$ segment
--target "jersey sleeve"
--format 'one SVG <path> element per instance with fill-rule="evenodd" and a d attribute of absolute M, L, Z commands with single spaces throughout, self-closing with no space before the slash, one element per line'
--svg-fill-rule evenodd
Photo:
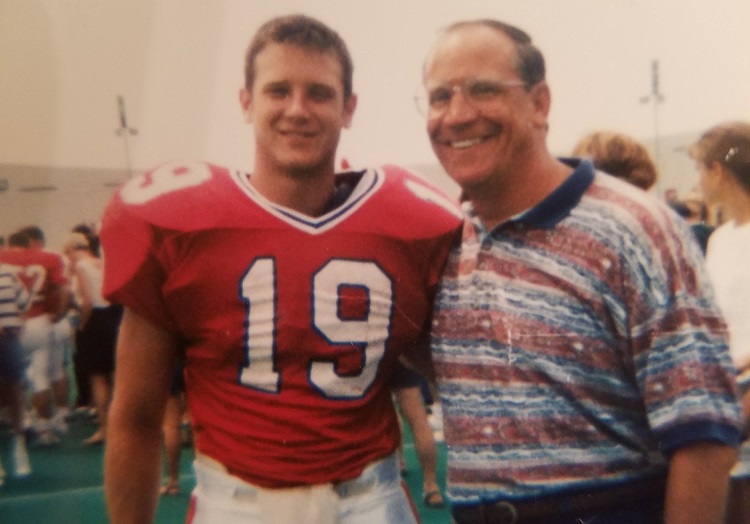
<path fill-rule="evenodd" d="M 158 240 L 155 227 L 133 213 L 117 193 L 106 209 L 102 222 L 101 237 L 104 266 L 103 296 L 110 302 L 121 304 L 155 324 L 168 330 L 173 330 L 174 326 L 168 314 L 161 291 L 165 278 L 164 270 L 158 259 Z"/>
<path fill-rule="evenodd" d="M 388 192 L 388 204 L 381 204 L 382 209 L 387 209 L 387 217 L 382 218 L 384 227 L 394 227 L 392 234 L 402 236 L 411 240 L 414 244 L 417 251 L 424 253 L 424 256 L 414 258 L 423 262 L 422 272 L 429 287 L 434 288 L 438 282 L 451 248 L 460 238 L 460 228 L 464 217 L 457 201 L 435 186 L 419 174 L 396 165 L 386 165 L 381 168 L 389 179 L 400 186 L 400 190 Z"/>
<path fill-rule="evenodd" d="M 433 184 L 420 174 L 396 165 L 385 165 L 380 167 L 388 180 L 401 187 L 399 191 L 388 191 L 389 205 L 381 204 L 384 208 L 388 209 L 392 216 L 390 222 L 398 226 L 400 234 L 410 234 L 416 238 L 443 234 L 447 231 L 454 231 L 461 222 L 463 215 L 457 200 Z"/>
<path fill-rule="evenodd" d="M 176 331 L 176 324 L 170 316 L 163 295 L 163 287 L 167 278 L 165 267 L 168 258 L 166 240 L 170 234 L 210 228 L 217 218 L 222 216 L 222 206 L 215 206 L 218 200 L 231 209 L 235 203 L 229 199 L 226 187 L 229 172 L 224 168 L 201 162 L 166 163 L 131 180 L 118 190 L 109 204 L 103 216 L 101 238 L 104 257 L 104 275 L 103 294 L 107 300 L 123 305 L 157 325 L 171 331 Z"/>

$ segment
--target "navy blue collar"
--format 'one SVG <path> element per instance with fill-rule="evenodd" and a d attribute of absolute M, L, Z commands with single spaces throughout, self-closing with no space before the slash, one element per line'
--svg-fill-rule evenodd
<path fill-rule="evenodd" d="M 570 176 L 557 188 L 543 200 L 533 207 L 512 218 L 509 222 L 540 229 L 551 229 L 571 213 L 593 181 L 595 172 L 593 164 L 589 160 L 572 158 L 560 158 L 562 162 L 575 169 Z"/>

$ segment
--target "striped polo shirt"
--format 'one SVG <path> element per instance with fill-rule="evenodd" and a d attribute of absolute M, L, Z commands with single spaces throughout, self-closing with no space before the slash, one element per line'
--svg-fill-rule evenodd
<path fill-rule="evenodd" d="M 467 202 L 462 244 L 453 250 L 439 290 L 433 324 L 433 350 L 443 411 L 448 458 L 448 495 L 452 503 L 462 504 L 503 499 L 516 501 L 583 489 L 604 488 L 666 473 L 668 455 L 677 448 L 700 440 L 736 445 L 740 439 L 740 420 L 733 380 L 735 372 L 728 353 L 726 327 L 715 305 L 700 251 L 686 223 L 655 198 L 611 176 L 596 171 L 588 161 L 569 161 L 575 170 L 567 180 L 540 204 L 487 232 Z"/>

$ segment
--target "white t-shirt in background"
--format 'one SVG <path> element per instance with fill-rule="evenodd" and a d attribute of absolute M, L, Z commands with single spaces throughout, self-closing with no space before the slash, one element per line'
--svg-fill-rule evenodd
<path fill-rule="evenodd" d="M 733 220 L 714 230 L 709 240 L 707 255 L 707 268 L 717 296 L 717 301 L 728 324 L 730 333 L 730 353 L 735 364 L 740 370 L 750 365 L 750 223 L 738 226 Z"/>

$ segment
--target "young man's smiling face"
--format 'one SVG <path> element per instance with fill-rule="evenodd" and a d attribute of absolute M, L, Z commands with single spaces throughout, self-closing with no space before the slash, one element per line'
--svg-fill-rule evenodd
<path fill-rule="evenodd" d="M 243 89 L 240 96 L 246 119 L 254 125 L 256 144 L 256 169 L 271 169 L 299 175 L 312 174 L 322 169 L 333 169 L 337 147 L 342 129 L 350 125 L 356 103 L 355 95 L 344 98 L 341 65 L 335 53 L 318 51 L 289 44 L 270 43 L 255 57 L 255 76 L 251 91 Z"/>

